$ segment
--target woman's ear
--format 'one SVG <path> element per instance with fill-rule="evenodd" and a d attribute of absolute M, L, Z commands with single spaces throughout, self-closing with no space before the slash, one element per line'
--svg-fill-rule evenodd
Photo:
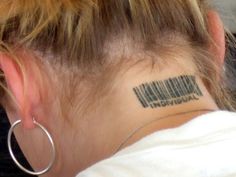
<path fill-rule="evenodd" d="M 212 10 L 209 10 L 207 15 L 208 19 L 208 29 L 213 42 L 210 47 L 210 52 L 214 55 L 217 60 L 217 61 L 221 66 L 224 64 L 225 54 L 225 49 L 226 51 L 225 44 L 225 32 L 223 23 L 219 15 L 216 11 Z"/>
<path fill-rule="evenodd" d="M 18 116 L 22 121 L 24 127 L 27 128 L 32 128 L 34 127 L 33 120 L 33 115 L 32 111 L 33 107 L 39 100 L 39 93 L 38 89 L 34 83 L 34 74 L 31 72 L 35 69 L 33 69 L 33 65 L 24 65 L 24 62 L 20 62 L 24 68 L 24 72 L 22 70 L 14 59 L 8 55 L 3 53 L 0 53 L 0 69 L 3 71 L 7 85 L 7 87 L 14 98 L 14 102 L 10 100 L 13 104 L 15 108 L 16 112 L 13 114 Z M 28 60 L 26 59 L 25 61 L 30 61 L 29 57 Z M 25 58 L 28 55 L 24 55 Z M 26 67 L 29 66 L 31 67 Z"/>

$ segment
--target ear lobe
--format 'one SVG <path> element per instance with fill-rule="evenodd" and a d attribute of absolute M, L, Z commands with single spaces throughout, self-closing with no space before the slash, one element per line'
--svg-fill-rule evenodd
<path fill-rule="evenodd" d="M 16 110 L 19 111 L 15 114 L 19 115 L 19 116 L 22 121 L 24 127 L 27 128 L 32 128 L 34 127 L 33 120 L 31 113 L 31 105 L 29 98 L 28 100 L 28 95 L 26 95 L 26 90 L 28 91 L 31 89 L 26 89 L 22 72 L 21 72 L 19 67 L 15 61 L 9 56 L 6 54 L 2 54 L 1 52 L 0 57 L 0 67 L 3 72 L 4 72 L 5 78 L 7 85 L 8 88 L 14 97 L 15 98 Z M 31 93 L 27 93 L 29 94 L 34 95 Z"/>
<path fill-rule="evenodd" d="M 212 54 L 215 55 L 215 56 L 218 61 L 221 67 L 224 63 L 225 53 L 226 48 L 225 47 L 225 35 L 224 26 L 222 21 L 219 15 L 216 11 L 210 10 L 209 10 L 207 15 L 208 17 L 208 27 L 210 35 L 213 40 L 213 44 L 211 44 L 210 49 L 209 49 Z"/>

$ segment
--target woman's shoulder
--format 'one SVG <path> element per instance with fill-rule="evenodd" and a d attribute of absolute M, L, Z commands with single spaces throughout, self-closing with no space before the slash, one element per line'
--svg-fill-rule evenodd
<path fill-rule="evenodd" d="M 225 111 L 215 111 L 197 117 L 185 124 L 179 127 L 156 132 L 144 138 L 119 152 L 112 157 L 98 163 L 79 174 L 77 177 L 101 177 L 99 176 L 113 177 L 117 176 L 122 177 L 136 177 L 157 176 L 161 177 L 178 176 L 184 177 L 186 176 L 197 177 L 214 176 L 227 177 L 233 174 L 236 174 L 236 168 L 235 164 L 236 155 L 235 151 L 236 147 L 236 113 Z"/>

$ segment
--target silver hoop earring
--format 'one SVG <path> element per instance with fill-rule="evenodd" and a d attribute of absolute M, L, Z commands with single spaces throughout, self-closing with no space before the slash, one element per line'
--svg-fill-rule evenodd
<path fill-rule="evenodd" d="M 23 171 L 29 174 L 34 175 L 41 175 L 47 173 L 51 168 L 54 163 L 56 154 L 55 145 L 51 136 L 45 127 L 43 126 L 39 123 L 35 121 L 34 120 L 34 124 L 38 126 L 41 130 L 42 129 L 47 136 L 51 145 L 52 149 L 52 158 L 48 166 L 43 170 L 37 172 L 31 171 L 22 166 L 18 161 L 15 156 L 12 150 L 11 143 L 11 137 L 15 127 L 21 123 L 21 120 L 19 120 L 12 124 L 12 125 L 10 129 L 9 129 L 7 141 L 8 145 L 8 149 L 11 156 L 11 157 L 17 166 Z"/>

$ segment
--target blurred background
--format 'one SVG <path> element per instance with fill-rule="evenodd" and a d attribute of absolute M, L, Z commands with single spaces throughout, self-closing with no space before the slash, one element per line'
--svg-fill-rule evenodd
<path fill-rule="evenodd" d="M 27 175 L 22 172 L 21 170 L 17 168 L 10 157 L 7 146 L 7 134 L 10 127 L 10 125 L 7 119 L 7 117 L 3 109 L 0 106 L 0 177 L 32 177 L 31 175 Z M 29 165 L 25 159 L 13 136 L 12 139 L 12 148 L 15 153 L 16 156 L 22 164 L 30 169 L 31 169 Z"/>
<path fill-rule="evenodd" d="M 29 175 L 27 175 L 19 170 L 15 165 L 11 159 L 8 152 L 7 145 L 7 135 L 10 125 L 8 121 L 5 113 L 3 109 L 0 106 L 0 177 L 32 177 Z M 225 25 L 230 31 L 236 35 L 236 0 L 211 0 L 211 1 L 213 5 L 218 11 L 220 13 Z M 26 166 L 30 169 L 30 167 L 19 148 L 14 138 L 13 139 L 13 149 L 18 159 Z M 236 51 L 234 47 L 230 47 L 230 51 L 232 55 L 231 58 L 227 61 L 232 67 L 236 68 L 236 64 L 235 64 L 234 60 L 236 57 Z M 236 90 L 236 84 L 234 84 L 234 78 L 231 82 L 231 84 L 232 88 Z"/>
<path fill-rule="evenodd" d="M 236 0 L 211 0 L 209 1 L 213 3 L 212 4 L 217 10 L 221 15 L 221 17 L 223 20 L 225 25 L 231 32 L 236 33 Z"/>

